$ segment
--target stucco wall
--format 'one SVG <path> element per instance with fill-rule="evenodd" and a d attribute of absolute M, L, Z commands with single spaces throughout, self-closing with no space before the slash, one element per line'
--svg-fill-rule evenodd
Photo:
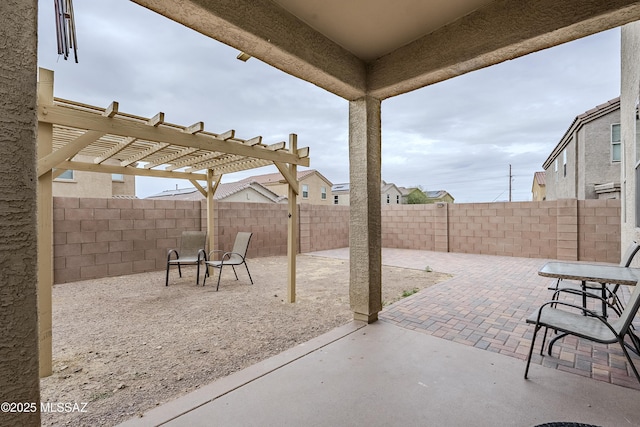
<path fill-rule="evenodd" d="M 36 189 L 37 177 L 35 168 L 36 150 L 36 89 L 37 63 L 36 59 L 37 5 L 36 0 L 7 0 L 0 3 L 0 15 L 4 18 L 0 27 L 0 109 L 0 320 L 1 339 L 0 346 L 0 402 L 32 402 L 39 406 L 39 377 L 37 311 L 37 268 Z M 21 426 L 40 425 L 39 413 L 4 412 L 0 416 L 0 426 Z"/>
<path fill-rule="evenodd" d="M 546 170 L 546 182 L 547 200 L 568 199 L 598 199 L 594 185 L 612 182 L 620 183 L 620 162 L 611 162 L 611 124 L 620 123 L 620 111 L 617 110 L 586 123 L 573 133 L 570 141 L 565 148 L 567 165 L 566 176 L 563 170 L 564 154 L 558 155 L 558 171 L 555 170 L 555 160 Z"/>
<path fill-rule="evenodd" d="M 583 174 L 585 180 L 584 185 L 579 191 L 584 191 L 584 197 L 579 193 L 577 198 L 598 198 L 593 185 L 611 182 L 620 182 L 620 162 L 612 162 L 611 141 L 611 124 L 620 123 L 620 109 L 611 113 L 587 124 L 583 130 L 582 137 L 587 143 L 582 145 L 584 152 L 584 170 L 579 171 Z"/>
<path fill-rule="evenodd" d="M 640 21 L 622 27 L 621 36 L 621 65 L 622 69 L 621 82 L 621 129 L 623 146 L 622 185 L 623 202 L 622 231 L 621 243 L 624 248 L 633 240 L 640 239 L 640 230 L 637 226 L 636 214 L 638 200 L 635 170 L 636 160 L 639 156 L 636 140 L 636 123 L 635 118 L 640 86 Z M 636 259 L 633 265 L 640 266 L 640 260 Z"/>

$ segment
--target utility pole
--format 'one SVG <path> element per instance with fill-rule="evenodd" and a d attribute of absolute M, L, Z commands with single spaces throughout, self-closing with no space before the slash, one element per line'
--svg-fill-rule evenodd
<path fill-rule="evenodd" d="M 512 166 L 513 165 L 509 164 L 509 202 L 513 201 L 512 200 Z"/>

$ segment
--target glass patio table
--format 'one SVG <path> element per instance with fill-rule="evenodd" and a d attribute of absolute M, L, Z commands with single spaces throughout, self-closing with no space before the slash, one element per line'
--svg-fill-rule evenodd
<path fill-rule="evenodd" d="M 581 282 L 582 291 L 586 291 L 586 282 L 593 282 L 601 284 L 603 317 L 607 318 L 606 287 L 607 284 L 617 285 L 636 286 L 640 279 L 640 269 L 636 268 L 597 264 L 562 262 L 554 262 L 547 262 L 537 273 L 541 276 L 559 279 L 574 280 Z M 582 298 L 583 308 L 587 305 L 587 297 L 583 292 Z M 553 343 L 564 335 L 560 335 L 552 340 Z M 632 339 L 638 339 L 633 333 Z M 551 347 L 548 348 L 550 353 Z"/>

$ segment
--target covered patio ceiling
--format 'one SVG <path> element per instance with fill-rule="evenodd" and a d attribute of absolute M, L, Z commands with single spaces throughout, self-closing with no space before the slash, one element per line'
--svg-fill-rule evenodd
<path fill-rule="evenodd" d="M 384 99 L 485 67 L 631 22 L 640 18 L 640 2 L 628 0 L 537 0 L 404 0 L 400 2 L 389 0 L 336 0 L 318 1 L 296 0 L 182 0 L 169 2 L 162 0 L 131 0 L 175 21 L 248 54 L 285 72 L 315 84 L 348 100 L 358 99 L 366 95 Z"/>

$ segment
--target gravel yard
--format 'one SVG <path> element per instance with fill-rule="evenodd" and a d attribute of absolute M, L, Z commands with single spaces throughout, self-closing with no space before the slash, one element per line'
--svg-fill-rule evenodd
<path fill-rule="evenodd" d="M 215 279 L 210 279 L 205 287 L 195 285 L 195 267 L 183 268 L 183 278 L 178 278 L 177 269 L 171 271 L 169 288 L 164 286 L 164 271 L 55 285 L 53 291 L 53 375 L 41 380 L 41 402 L 86 402 L 85 412 L 42 414 L 44 426 L 111 426 L 251 365 L 324 333 L 351 320 L 348 289 L 349 261 L 299 254 L 297 264 L 297 303 L 286 304 L 286 256 L 249 259 L 248 263 L 255 284 L 251 285 L 243 267 L 238 268 L 238 282 L 230 269 L 224 272 L 219 292 L 215 292 Z M 384 266 L 383 271 L 383 301 L 387 304 L 451 277 L 446 274 Z"/>

